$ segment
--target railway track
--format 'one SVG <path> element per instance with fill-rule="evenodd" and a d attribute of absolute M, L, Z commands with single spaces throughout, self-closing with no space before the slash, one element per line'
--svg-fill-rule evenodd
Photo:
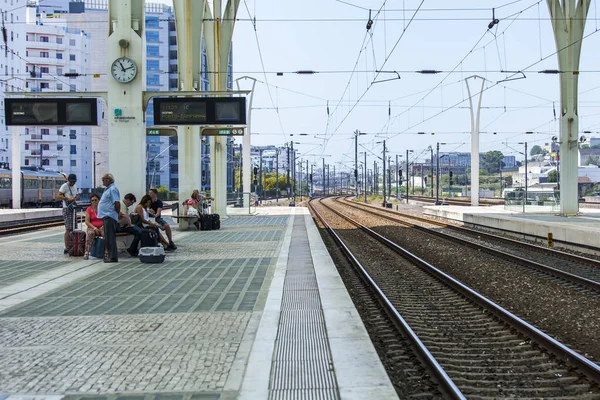
<path fill-rule="evenodd" d="M 63 217 L 58 217 L 56 218 L 45 218 L 20 221 L 16 221 L 11 223 L 0 224 L 0 236 L 4 236 L 23 233 L 27 232 L 56 227 L 64 225 Z"/>
<path fill-rule="evenodd" d="M 405 224 L 438 236 L 508 260 L 516 263 L 520 263 L 527 266 L 552 275 L 560 279 L 564 279 L 580 285 L 600 291 L 600 262 L 594 259 L 539 246 L 524 242 L 437 221 L 432 219 L 419 217 L 412 215 L 354 202 L 344 198 L 342 201 L 347 205 L 382 217 L 398 223 Z"/>
<path fill-rule="evenodd" d="M 435 381 L 443 393 L 450 398 L 488 399 L 495 398 L 599 398 L 600 367 L 561 344 L 440 270 L 358 222 L 327 205 L 313 201 L 310 205 L 331 234 L 337 238 L 347 257 L 361 274 L 372 296 L 377 297 L 396 327 L 401 327 L 403 338 L 411 342 L 429 375 L 419 380 L 412 380 L 407 384 L 395 381 L 399 394 L 406 398 L 421 392 L 425 398 L 432 396 L 431 382 Z M 403 364 L 395 365 L 396 360 L 404 360 L 408 357 L 392 355 L 383 358 L 388 371 L 402 370 Z M 399 343 L 388 346 L 396 351 L 406 348 Z M 421 380 L 424 385 L 419 389 Z"/>

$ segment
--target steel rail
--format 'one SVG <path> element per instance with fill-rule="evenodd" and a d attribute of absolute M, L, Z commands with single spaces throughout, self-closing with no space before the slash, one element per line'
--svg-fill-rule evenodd
<path fill-rule="evenodd" d="M 560 358 L 585 372 L 589 378 L 600 383 L 600 366 L 581 355 L 517 316 L 502 307 L 491 300 L 481 295 L 464 284 L 393 242 L 362 224 L 324 204 L 322 204 L 333 212 L 364 231 L 400 254 L 472 301 L 508 323 L 525 335 Z"/>
<path fill-rule="evenodd" d="M 596 291 L 600 291 L 600 282 L 595 281 L 567 272 L 530 260 L 517 256 L 495 249 L 490 248 L 470 241 L 428 228 L 397 219 L 399 217 L 406 217 L 444 227 L 449 227 L 448 225 L 440 223 L 436 221 L 431 221 L 418 217 L 399 215 L 395 212 L 383 209 L 387 213 L 394 213 L 396 217 L 381 214 L 381 213 L 366 209 L 363 204 L 355 204 L 351 202 L 345 202 L 344 204 L 350 207 L 361 210 L 374 215 L 439 237 L 463 245 L 479 250 L 514 263 L 520 264 L 557 277 Z M 369 206 L 379 212 L 380 209 Z"/>
<path fill-rule="evenodd" d="M 352 264 L 368 287 L 373 291 L 376 297 L 394 324 L 413 344 L 420 358 L 441 387 L 443 392 L 453 399 L 466 399 L 466 398 L 423 343 L 376 283 L 331 226 L 327 222 L 315 208 L 311 203 L 313 200 L 308 203 L 310 208 L 326 228 L 350 263 Z M 322 204 L 322 199 L 317 200 Z"/>

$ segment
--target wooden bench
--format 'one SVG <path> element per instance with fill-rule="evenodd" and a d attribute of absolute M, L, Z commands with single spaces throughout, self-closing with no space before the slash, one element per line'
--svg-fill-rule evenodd
<path fill-rule="evenodd" d="M 187 216 L 188 206 L 184 204 L 182 208 L 183 214 L 181 215 L 171 215 L 170 217 L 178 221 L 180 230 L 187 230 L 193 227 L 196 228 L 193 223 L 199 222 L 199 217 L 195 216 Z M 179 209 L 179 203 L 174 203 L 171 207 L 173 212 L 177 212 Z"/>
<path fill-rule="evenodd" d="M 135 235 L 125 232 L 119 232 L 121 233 L 116 233 L 117 241 L 117 247 L 119 252 L 123 252 L 124 251 L 131 246 L 134 236 Z"/>

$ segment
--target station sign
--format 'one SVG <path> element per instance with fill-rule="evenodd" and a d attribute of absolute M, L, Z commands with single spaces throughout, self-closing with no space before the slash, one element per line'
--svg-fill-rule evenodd
<path fill-rule="evenodd" d="M 93 98 L 5 98 L 5 118 L 7 126 L 23 126 L 30 125 L 53 126 L 99 126 L 102 121 L 102 110 L 101 99 Z"/>
<path fill-rule="evenodd" d="M 175 128 L 157 127 L 149 127 L 147 128 L 146 129 L 146 136 L 150 137 L 155 136 L 177 136 L 177 131 Z"/>
<path fill-rule="evenodd" d="M 246 125 L 246 97 L 207 97 L 201 98 L 161 97 L 153 98 L 154 106 L 154 121 L 155 125 Z"/>
<path fill-rule="evenodd" d="M 204 128 L 200 131 L 202 136 L 243 136 L 245 133 L 245 128 L 241 127 L 232 127 L 234 128 L 226 127 L 228 128 L 222 127 L 218 127 L 214 128 L 212 127 L 210 128 Z"/>

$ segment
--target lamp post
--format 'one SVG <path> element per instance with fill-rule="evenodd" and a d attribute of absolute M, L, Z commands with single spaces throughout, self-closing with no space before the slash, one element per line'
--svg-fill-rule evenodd
<path fill-rule="evenodd" d="M 358 148 L 357 150 L 358 144 L 358 136 L 361 135 L 365 135 L 366 133 L 361 132 L 357 129 L 354 133 L 355 149 L 355 165 L 354 171 L 355 185 L 356 197 L 358 198 L 359 194 L 358 183 Z"/>
<path fill-rule="evenodd" d="M 527 142 L 519 142 L 519 144 L 524 144 L 525 167 L 525 181 L 524 190 L 523 209 L 523 213 L 527 212 L 526 211 L 527 194 L 528 184 L 528 167 L 527 150 L 527 146 L 528 146 Z"/>
<path fill-rule="evenodd" d="M 409 152 L 411 153 L 414 151 L 412 150 L 408 150 L 407 148 L 406 153 L 406 195 L 407 205 L 409 202 Z M 414 190 L 414 182 L 413 184 L 413 192 Z"/>
<path fill-rule="evenodd" d="M 433 150 L 432 146 L 427 147 L 430 151 L 430 156 L 431 172 L 431 176 L 430 174 L 431 180 L 430 182 L 431 186 L 431 196 L 433 199 L 433 173 L 434 169 L 433 160 Z"/>
<path fill-rule="evenodd" d="M 436 155 L 436 164 L 437 162 L 436 169 L 436 200 L 435 205 L 440 205 L 439 196 L 439 180 L 440 176 L 439 172 L 440 166 L 439 159 L 440 161 L 439 152 L 439 147 L 440 145 L 444 145 L 447 143 L 443 143 L 437 142 Z"/>
<path fill-rule="evenodd" d="M 364 202 L 366 205 L 367 201 L 367 169 L 366 171 L 367 165 L 367 155 L 365 150 L 364 155 L 364 180 L 363 184 L 364 188 Z"/>

